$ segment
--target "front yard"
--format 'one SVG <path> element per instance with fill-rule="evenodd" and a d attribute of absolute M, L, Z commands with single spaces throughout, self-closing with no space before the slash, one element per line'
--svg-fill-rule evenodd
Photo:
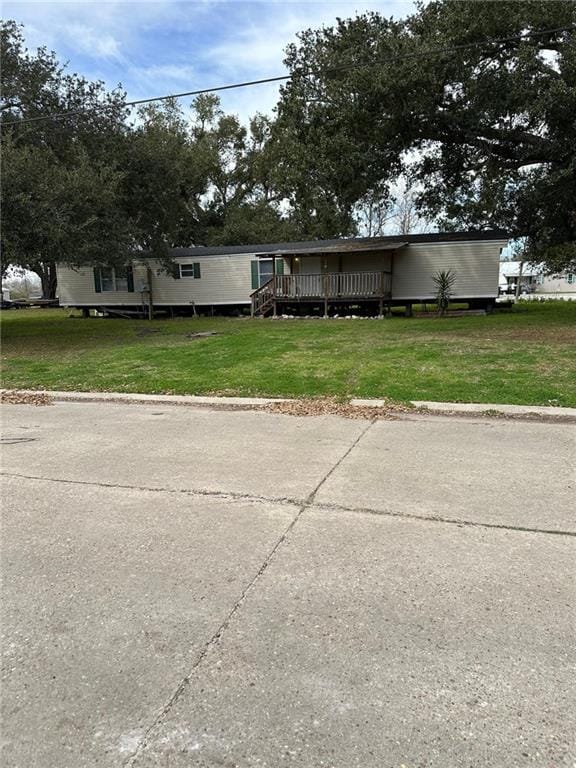
<path fill-rule="evenodd" d="M 213 318 L 161 320 L 154 321 L 69 317 L 69 311 L 32 309 L 2 312 L 2 351 L 3 387 L 10 388 L 157 393 L 295 396 L 386 397 L 401 401 L 415 399 L 443 401 L 482 402 L 576 406 L 576 303 L 519 304 L 514 310 L 483 317 L 369 320 L 264 320 Z M 214 335 L 194 336 L 211 331 Z"/>

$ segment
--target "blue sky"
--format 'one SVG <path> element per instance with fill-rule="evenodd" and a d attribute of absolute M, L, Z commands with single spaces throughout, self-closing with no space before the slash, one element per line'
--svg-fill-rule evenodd
<path fill-rule="evenodd" d="M 24 24 L 27 45 L 31 48 L 43 45 L 56 52 L 60 60 L 69 62 L 70 69 L 92 79 L 101 79 L 111 88 L 122 82 L 130 100 L 283 74 L 283 51 L 299 30 L 333 24 L 337 16 L 349 17 L 367 10 L 376 10 L 387 16 L 403 17 L 415 9 L 412 0 L 391 0 L 347 2 L 232 2 L 173 0 L 106 2 L 88 0 L 71 2 L 26 1 L 4 0 L 2 18 L 11 18 Z M 277 98 L 278 85 L 264 85 L 225 94 L 221 98 L 225 109 L 236 113 L 244 120 L 256 111 L 270 112 Z"/>

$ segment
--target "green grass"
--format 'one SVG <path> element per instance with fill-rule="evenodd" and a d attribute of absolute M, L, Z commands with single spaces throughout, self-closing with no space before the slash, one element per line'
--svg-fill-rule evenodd
<path fill-rule="evenodd" d="M 285 321 L 217 318 L 182 319 L 149 321 L 69 317 L 67 310 L 28 310 L 2 312 L 2 338 L 3 386 L 10 388 L 38 388 L 89 391 L 294 396 L 386 397 L 402 401 L 413 399 L 576 406 L 576 302 L 519 305 L 512 311 L 481 317 L 368 320 L 303 320 Z M 215 331 L 219 335 L 193 340 L 186 335 L 200 331 Z"/>

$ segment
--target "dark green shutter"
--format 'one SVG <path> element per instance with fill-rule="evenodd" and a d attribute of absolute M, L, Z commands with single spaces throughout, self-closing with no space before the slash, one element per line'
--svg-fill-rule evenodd
<path fill-rule="evenodd" d="M 95 292 L 101 292 L 101 279 L 100 268 L 96 267 L 94 267 L 93 272 L 94 276 L 94 280 Z"/>
<path fill-rule="evenodd" d="M 199 279 L 201 276 L 200 267 L 200 263 L 193 263 L 193 275 L 195 279 Z"/>
<path fill-rule="evenodd" d="M 172 277 L 175 279 L 180 279 L 181 275 L 180 274 L 180 267 L 179 263 L 174 263 L 171 268 L 172 273 Z"/>
<path fill-rule="evenodd" d="M 276 274 L 279 275 L 284 275 L 284 260 L 285 259 L 281 258 L 276 260 Z"/>
<path fill-rule="evenodd" d="M 252 289 L 255 290 L 259 287 L 259 261 L 255 260 L 251 262 L 251 269 Z"/>
<path fill-rule="evenodd" d="M 133 270 L 132 266 L 127 266 L 126 268 L 127 282 L 127 288 L 128 292 L 134 292 L 134 285 Z"/>

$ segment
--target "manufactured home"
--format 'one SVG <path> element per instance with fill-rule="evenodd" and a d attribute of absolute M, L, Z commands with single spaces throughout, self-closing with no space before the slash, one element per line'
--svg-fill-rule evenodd
<path fill-rule="evenodd" d="M 491 308 L 498 295 L 500 253 L 509 240 L 504 231 L 473 231 L 237 246 L 174 248 L 171 253 L 173 263 L 170 269 L 140 258 L 123 268 L 107 266 L 74 269 L 60 264 L 57 269 L 60 304 L 66 307 L 93 309 L 116 314 L 161 311 L 176 313 L 241 311 L 259 316 L 293 313 L 297 314 L 362 313 L 382 314 L 392 306 L 404 306 L 410 312 L 412 303 L 433 302 L 435 294 L 434 274 L 442 270 L 451 270 L 455 276 L 452 300 L 469 303 L 470 308 Z"/>
<path fill-rule="evenodd" d="M 527 262 L 513 261 L 502 261 L 500 265 L 500 294 L 515 295 L 518 282 L 521 284 L 519 292 L 522 298 L 537 300 L 549 299 L 576 300 L 576 272 L 567 271 L 550 275 L 546 273 L 546 268 L 544 264 L 532 264 Z"/>

